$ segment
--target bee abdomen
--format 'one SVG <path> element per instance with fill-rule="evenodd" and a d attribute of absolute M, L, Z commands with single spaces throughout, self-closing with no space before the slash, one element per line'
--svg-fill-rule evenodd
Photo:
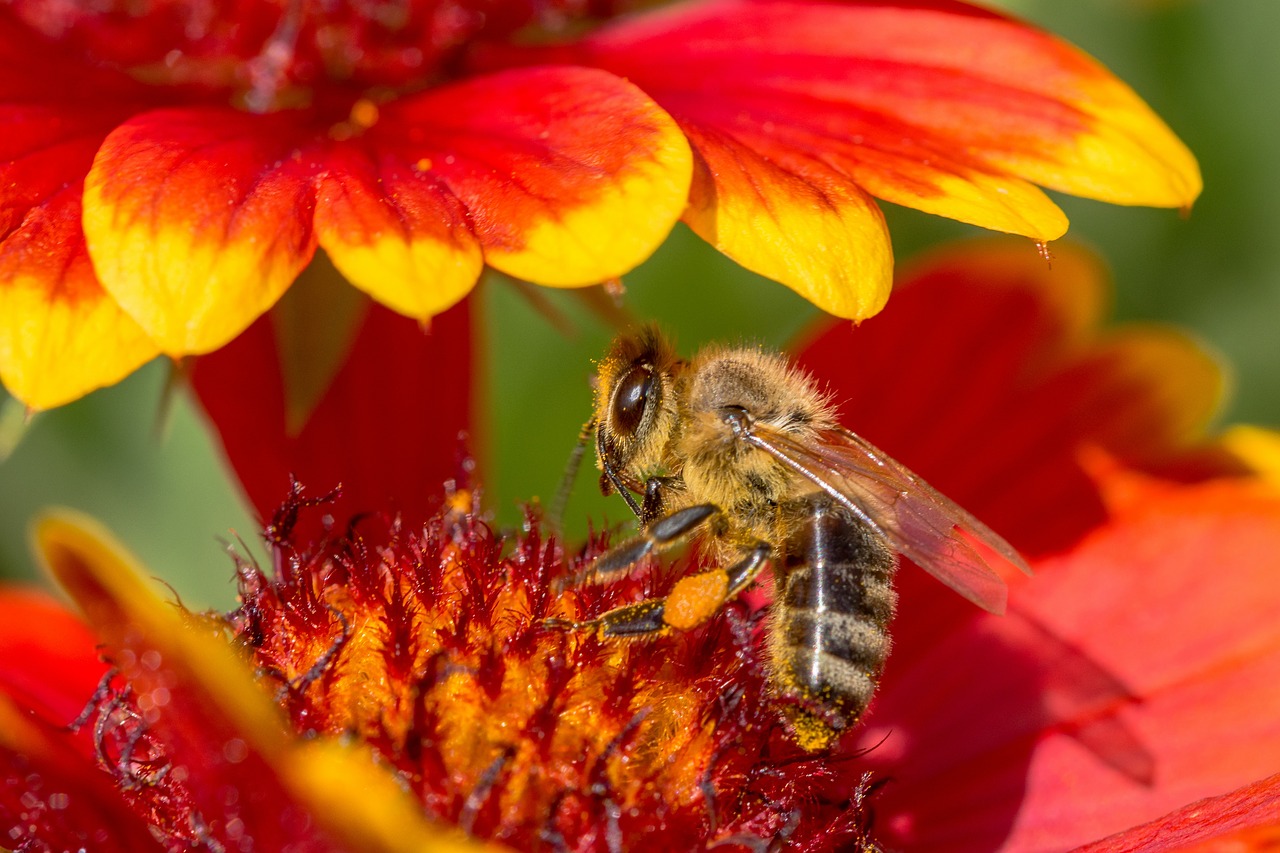
<path fill-rule="evenodd" d="M 805 514 L 793 527 L 777 577 L 771 646 L 775 693 L 790 709 L 788 715 L 802 737 L 822 746 L 837 731 L 853 724 L 865 710 L 878 684 L 890 647 L 887 628 L 897 602 L 891 579 L 897 563 L 884 540 L 842 507 L 820 494 L 807 500 L 793 510 Z"/>

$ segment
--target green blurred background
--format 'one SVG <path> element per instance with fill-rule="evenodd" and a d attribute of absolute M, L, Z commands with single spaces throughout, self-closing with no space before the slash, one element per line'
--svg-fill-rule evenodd
<path fill-rule="evenodd" d="M 1273 0 L 1072 0 L 1010 0 L 999 5 L 1066 37 L 1097 57 L 1142 95 L 1199 156 L 1207 188 L 1188 219 L 1172 211 L 1121 208 L 1056 196 L 1072 220 L 1070 237 L 1095 246 L 1114 270 L 1116 318 L 1170 321 L 1190 327 L 1234 364 L 1237 390 L 1222 419 L 1280 426 L 1280 169 L 1276 166 L 1280 135 L 1280 49 L 1280 4 Z M 226 607 L 232 604 L 231 563 L 222 544 L 238 535 L 256 544 L 257 524 L 245 510 L 194 407 L 178 393 L 162 417 L 168 366 L 156 362 L 123 383 L 24 424 L 20 407 L 9 404 L 0 418 L 0 487 L 0 576 L 37 578 L 26 540 L 27 521 L 43 506 L 60 503 L 87 511 L 103 520 L 192 606 Z M 511 283 L 491 276 L 480 289 L 481 408 L 491 414 L 481 450 L 486 506 L 501 527 L 518 523 L 520 501 L 554 494 L 577 431 L 589 412 L 591 362 L 611 339 L 611 329 L 570 294 L 540 291 L 576 330 L 567 336 L 531 307 Z M 637 317 L 658 319 L 688 352 L 706 340 L 748 340 L 781 346 L 814 316 L 814 310 L 789 290 L 738 269 L 680 228 L 654 258 L 627 278 L 626 308 Z M 940 241 L 979 234 L 975 229 L 885 205 L 899 262 Z M 593 477 L 584 472 L 577 482 L 569 518 L 623 521 L 627 511 L 616 498 L 606 502 L 594 494 Z"/>

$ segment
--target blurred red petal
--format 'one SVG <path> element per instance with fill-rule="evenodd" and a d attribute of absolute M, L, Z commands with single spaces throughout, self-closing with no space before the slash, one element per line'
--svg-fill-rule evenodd
<path fill-rule="evenodd" d="M 320 841 L 312 816 L 286 791 L 278 771 L 287 747 L 284 724 L 241 660 L 207 625 L 204 631 L 153 595 L 138 576 L 136 563 L 94 523 L 70 513 L 47 516 L 36 525 L 36 549 L 52 575 L 81 607 L 130 691 L 118 701 L 104 700 L 90 725 L 108 772 L 133 809 L 158 831 L 168 844 L 194 844 L 206 838 L 225 847 L 246 839 L 258 849 L 332 850 Z"/>
<path fill-rule="evenodd" d="M 98 702 L 93 734 L 102 762 L 126 802 L 168 850 L 192 848 L 320 851 L 357 850 L 377 853 L 478 853 L 480 846 L 425 822 L 418 806 L 371 749 L 332 738 L 296 738 L 263 685 L 256 682 L 247 662 L 228 643 L 222 624 L 161 603 L 139 577 L 137 562 L 97 524 L 68 510 L 48 514 L 36 523 L 33 540 L 45 567 L 79 605 L 105 645 L 125 688 Z M 35 785 L 29 777 L 10 786 L 14 790 Z M 27 796 L 18 798 L 20 807 L 34 801 Z M 101 830 L 108 831 L 114 822 L 104 819 Z"/>
<path fill-rule="evenodd" d="M 1060 549 L 1105 518 L 1105 506 L 1079 452 L 1097 445 L 1133 462 L 1159 463 L 1186 449 L 1200 434 L 1221 399 L 1223 379 L 1216 361 L 1181 331 L 1130 325 L 1104 335 L 1097 329 L 1106 293 L 1103 271 L 1094 255 L 1068 244 L 1056 246 L 1051 262 L 1039 256 L 1030 246 L 1000 239 L 953 245 L 936 252 L 904 274 L 891 305 L 874 322 L 859 326 L 825 324 L 797 348 L 799 362 L 833 390 L 849 426 L 907 465 L 1032 556 Z"/>
<path fill-rule="evenodd" d="M 299 430 L 291 429 L 282 364 L 281 330 L 265 317 L 225 348 L 196 362 L 193 385 L 223 444 L 223 448 L 247 496 L 262 519 L 269 519 L 289 492 L 291 475 L 316 494 L 342 486 L 342 497 L 328 509 L 341 523 L 355 513 L 395 508 L 420 521 L 439 501 L 442 483 L 460 474 L 465 449 L 461 436 L 470 426 L 472 363 L 469 307 L 466 302 L 433 319 L 428 329 L 383 307 L 370 304 L 343 363 Z"/>
<path fill-rule="evenodd" d="M 1068 554 L 1036 564 L 1037 575 L 1012 591 L 1010 616 L 1002 620 L 982 614 L 944 621 L 943 631 L 932 617 L 940 608 L 958 607 L 944 589 L 919 586 L 903 603 L 895 634 L 914 654 L 893 658 L 861 744 L 892 779 L 877 799 L 883 838 L 891 845 L 923 850 L 1060 849 L 1146 822 L 1182 804 L 1262 778 L 1280 762 L 1280 631 L 1273 617 L 1280 605 L 1280 496 L 1253 483 L 1229 481 L 1192 485 L 1159 483 L 1139 478 L 1122 484 L 1127 495 L 1109 521 Z"/>
<path fill-rule="evenodd" d="M 64 729 L 22 714 L 0 694 L 0 826 L 7 830 L 3 836 L 5 848 L 24 851 L 91 850 L 103 853 L 142 853 L 165 850 L 152 835 L 149 826 L 131 810 L 121 793 L 98 768 L 89 754 L 76 750 Z"/>
<path fill-rule="evenodd" d="M 53 724 L 66 726 L 80 715 L 107 668 L 99 659 L 96 640 L 83 622 L 46 594 L 33 590 L 6 588 L 0 591 L 0 692 L 22 708 L 34 712 Z"/>

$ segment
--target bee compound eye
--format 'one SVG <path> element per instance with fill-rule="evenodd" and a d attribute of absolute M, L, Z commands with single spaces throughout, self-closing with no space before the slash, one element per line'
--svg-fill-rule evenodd
<path fill-rule="evenodd" d="M 614 393 L 611 414 L 612 427 L 614 431 L 624 436 L 633 435 L 640 425 L 653 385 L 653 371 L 648 365 L 635 365 L 619 381 Z"/>

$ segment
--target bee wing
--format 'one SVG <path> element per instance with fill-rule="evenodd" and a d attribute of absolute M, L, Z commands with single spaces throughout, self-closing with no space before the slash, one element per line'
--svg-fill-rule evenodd
<path fill-rule="evenodd" d="M 818 486 L 886 538 L 892 547 L 974 604 L 994 613 L 1003 613 L 1007 598 L 1006 584 L 965 537 L 974 538 L 1026 574 L 1031 573 L 1027 564 L 1012 546 L 978 519 L 860 436 L 841 428 L 820 432 L 815 440 L 802 441 L 788 433 L 755 424 L 743 436 L 749 443 L 769 453 Z"/>

